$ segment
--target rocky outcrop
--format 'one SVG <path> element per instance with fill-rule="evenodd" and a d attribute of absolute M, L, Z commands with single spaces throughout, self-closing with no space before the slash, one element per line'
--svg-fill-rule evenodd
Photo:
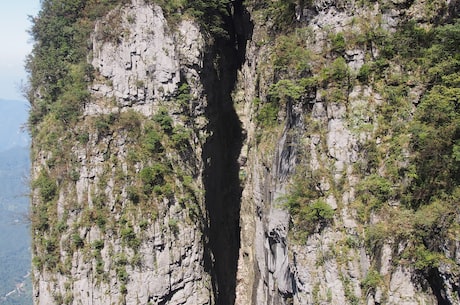
<path fill-rule="evenodd" d="M 133 206 L 129 197 L 129 187 L 135 184 L 134 178 L 149 161 L 140 159 L 131 165 L 128 160 L 140 145 L 132 145 L 134 140 L 127 132 L 137 132 L 125 128 L 140 128 L 136 125 L 145 123 L 133 121 L 131 125 L 104 131 L 90 130 L 88 142 L 83 145 L 76 144 L 69 153 L 75 156 L 77 164 L 76 181 L 60 192 L 57 206 L 59 218 L 63 220 L 68 228 L 75 227 L 76 231 L 62 233 L 59 243 L 64 244 L 76 234 L 82 238 L 83 247 L 75 250 L 61 250 L 60 263 L 66 264 L 67 272 L 35 271 L 35 304 L 59 304 L 72 302 L 82 304 L 213 304 L 211 276 L 203 261 L 207 251 L 203 231 L 203 223 L 191 221 L 188 211 L 179 200 L 179 195 L 162 197 L 142 208 Z M 204 39 L 196 23 L 185 20 L 172 27 L 167 22 L 160 7 L 146 4 L 142 1 L 135 1 L 131 5 L 118 8 L 97 23 L 92 39 L 93 51 L 90 57 L 97 76 L 91 87 L 91 99 L 85 106 L 83 118 L 80 128 L 91 128 L 92 122 L 112 116 L 121 117 L 127 113 L 146 121 L 151 120 L 160 107 L 166 106 L 176 125 L 185 124 L 177 118 L 183 112 L 174 98 L 181 83 L 189 83 L 192 100 L 185 106 L 188 118 L 196 133 L 191 134 L 189 153 L 195 156 L 193 162 L 176 155 L 170 159 L 178 159 L 175 166 L 184 166 L 184 172 L 188 175 L 199 177 L 205 166 L 201 163 L 202 143 L 206 137 L 206 119 L 204 112 L 206 101 L 200 79 L 203 67 Z M 92 223 L 84 225 L 85 211 L 92 210 L 99 204 L 105 212 L 102 226 Z M 197 215 L 201 215 L 202 203 L 196 197 L 193 202 Z M 36 176 L 40 170 L 40 162 L 35 161 L 34 170 Z M 135 243 L 130 246 L 125 234 L 131 234 Z M 202 184 L 201 180 L 190 181 L 198 189 Z M 120 226 L 120 222 L 128 223 L 127 227 Z"/>

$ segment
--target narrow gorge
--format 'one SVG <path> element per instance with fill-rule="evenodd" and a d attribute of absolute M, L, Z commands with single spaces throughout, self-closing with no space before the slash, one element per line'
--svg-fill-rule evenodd
<path fill-rule="evenodd" d="M 209 262 L 211 273 L 213 277 L 213 291 L 216 298 L 216 304 L 234 304 L 235 298 L 236 277 L 240 242 L 240 220 L 241 188 L 239 176 L 239 170 L 240 166 L 238 160 L 243 140 L 243 132 L 239 118 L 234 108 L 232 95 L 237 79 L 237 73 L 245 58 L 246 31 L 251 30 L 245 28 L 244 24 L 250 24 L 250 20 L 244 20 L 245 14 L 241 1 L 234 1 L 227 9 L 233 10 L 223 21 L 224 37 L 218 37 L 210 49 L 205 51 L 201 81 L 203 86 L 207 101 L 207 107 L 205 113 L 209 137 L 203 147 L 202 159 L 204 163 L 203 180 L 205 207 L 209 222 L 205 232 L 208 239 L 208 255 L 205 259 Z"/>
<path fill-rule="evenodd" d="M 302 0 L 271 1 L 247 0 L 175 1 L 153 0 L 44 0 L 31 30 L 35 45 L 26 65 L 30 75 L 27 93 L 31 105 L 28 127 L 32 137 L 31 210 L 34 304 L 89 304 L 237 305 L 345 304 L 452 305 L 460 303 L 460 88 L 460 2 L 456 0 L 384 0 L 380 1 Z"/>

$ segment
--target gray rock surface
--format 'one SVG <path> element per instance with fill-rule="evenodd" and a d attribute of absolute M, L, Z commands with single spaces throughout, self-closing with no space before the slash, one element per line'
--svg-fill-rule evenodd
<path fill-rule="evenodd" d="M 104 245 L 99 260 L 103 262 L 103 278 L 95 273 L 97 260 L 77 249 L 70 258 L 66 251 L 61 251 L 62 260 L 68 260 L 69 273 L 64 274 L 44 272 L 35 274 L 35 304 L 59 304 L 59 300 L 68 296 L 74 300 L 74 304 L 128 304 L 183 304 L 193 305 L 213 303 L 213 298 L 210 274 L 205 270 L 203 262 L 204 250 L 202 231 L 198 224 L 188 221 L 186 213 L 177 202 L 163 201 L 160 206 L 161 216 L 156 220 L 152 220 L 141 230 L 134 221 L 134 230 L 143 238 L 137 250 L 127 248 L 116 233 L 110 230 L 103 232 L 94 224 L 88 228 L 81 228 L 80 234 L 88 245 L 103 239 Z M 173 95 L 182 80 L 191 83 L 191 94 L 195 96 L 202 95 L 199 75 L 202 64 L 204 40 L 198 26 L 189 20 L 182 21 L 173 29 L 169 27 L 160 7 L 146 4 L 142 1 L 133 1 L 132 5 L 120 7 L 98 22 L 92 36 L 93 50 L 91 63 L 99 75 L 90 87 L 92 96 L 84 111 L 85 121 L 106 114 L 134 111 L 149 119 Z M 84 146 L 76 145 L 73 152 L 80 166 L 75 187 L 75 197 L 78 206 L 91 208 L 95 203 L 94 193 L 103 193 L 107 199 L 104 203 L 111 212 L 116 222 L 122 216 L 117 212 L 121 201 L 124 206 L 128 200 L 126 188 L 118 195 L 113 177 L 118 169 L 126 173 L 128 153 L 128 141 L 122 132 L 98 139 L 98 135 L 90 133 L 88 145 Z M 137 257 L 141 260 L 139 266 L 129 264 L 125 267 L 128 278 L 125 284 L 120 282 L 116 264 L 122 255 L 130 261 Z M 65 190 L 60 193 L 58 204 L 59 218 L 68 211 L 66 201 L 73 196 Z M 206 120 L 200 116 L 203 106 L 203 100 L 195 112 L 197 129 L 205 127 Z M 82 216 L 78 210 L 71 212 L 67 225 L 71 227 L 79 223 Z M 118 31 L 119 39 L 113 41 L 104 39 L 101 35 L 107 30 Z M 107 29 L 112 18 L 119 18 L 121 22 L 116 29 Z M 107 171 L 112 173 L 105 189 L 100 189 L 100 182 L 107 177 Z M 117 160 L 118 166 L 107 163 L 106 153 L 110 153 L 111 160 Z M 173 232 L 170 224 L 172 220 L 177 223 L 178 233 Z M 62 243 L 71 236 L 65 234 L 61 238 Z M 196 163 L 196 171 L 201 171 L 200 164 Z M 40 171 L 38 162 L 35 166 L 35 172 Z M 195 147 L 199 156 L 202 148 Z M 199 143 L 198 138 L 192 138 L 192 142 Z M 170 110 L 177 106 L 171 105 Z"/>
<path fill-rule="evenodd" d="M 85 106 L 81 127 L 87 127 L 105 115 L 134 112 L 149 121 L 161 109 L 166 109 L 175 126 L 190 126 L 190 150 L 185 154 L 170 151 L 166 153 L 176 166 L 175 172 L 186 171 L 193 178 L 191 184 L 196 190 L 196 208 L 201 213 L 193 220 L 174 189 L 172 197 L 163 196 L 153 203 L 159 211 L 141 225 L 139 208 L 128 207 L 128 183 L 120 187 L 115 180 L 126 176 L 131 150 L 127 130 L 116 130 L 107 135 L 91 133 L 87 144 L 76 143 L 70 153 L 79 165 L 78 177 L 74 184 L 60 189 L 57 211 L 57 218 L 68 217 L 65 225 L 69 228 L 59 239 L 61 270 L 34 272 L 35 305 L 61 304 L 67 299 L 69 304 L 105 305 L 120 304 L 134 305 L 141 304 L 185 305 L 218 304 L 219 292 L 233 287 L 219 287 L 212 266 L 217 261 L 209 247 L 209 215 L 205 208 L 204 175 L 216 159 L 205 158 L 207 141 L 215 136 L 208 128 L 210 112 L 223 109 L 210 107 L 208 97 L 216 88 L 205 88 L 206 68 L 215 63 L 204 62 L 209 41 L 196 23 L 186 17 L 170 27 L 160 7 L 140 0 L 133 0 L 131 4 L 119 7 L 98 22 L 92 34 L 92 52 L 87 58 L 96 71 L 96 78 L 90 85 L 91 99 Z M 327 88 L 308 93 L 299 101 L 282 101 L 275 126 L 262 130 L 257 125 L 257 99 L 266 103 L 270 87 L 277 77 L 269 63 L 274 47 L 268 38 L 270 21 L 253 15 L 254 29 L 246 47 L 245 60 L 238 72 L 232 98 L 243 132 L 242 149 L 237 159 L 240 179 L 236 184 L 241 187 L 239 258 L 237 264 L 235 305 L 359 304 L 376 305 L 430 305 L 438 302 L 427 284 L 423 288 L 413 265 L 397 265 L 394 259 L 395 252 L 401 253 L 407 245 L 389 239 L 374 253 L 366 245 L 367 232 L 360 221 L 356 206 L 358 187 L 362 178 L 356 172 L 364 155 L 362 147 L 367 140 L 375 138 L 379 122 L 375 110 L 384 100 L 373 86 L 359 83 L 347 84 L 344 90 L 346 101 L 330 101 Z M 304 41 L 315 58 L 331 48 L 328 43 L 330 35 L 357 32 L 356 19 L 361 16 L 368 27 L 377 24 L 388 31 L 392 31 L 404 14 L 393 7 L 382 10 L 380 1 L 373 1 L 367 6 L 360 5 L 362 1 L 317 0 L 297 2 L 295 21 L 311 30 Z M 315 179 L 314 189 L 335 214 L 325 225 L 318 224 L 305 235 L 293 229 L 293 218 L 284 206 L 295 178 L 300 180 Z M 101 229 L 84 211 L 91 211 L 101 200 L 112 221 L 131 223 L 133 232 L 141 238 L 138 247 L 128 247 L 116 228 Z M 357 73 L 367 60 L 366 56 L 377 57 L 379 49 L 365 50 L 355 45 L 342 54 L 350 73 Z M 437 269 L 448 299 L 455 304 L 458 287 L 447 264 Z M 66 247 L 75 233 L 88 245 L 103 241 L 100 258 L 91 251 Z M 190 97 L 187 105 L 179 105 L 175 99 L 179 86 L 185 82 L 190 86 Z M 410 7 L 404 12 L 413 17 L 419 15 L 418 1 L 394 1 L 393 5 Z M 45 152 L 39 152 L 34 161 L 33 178 L 38 177 L 41 166 L 51 157 Z M 459 244 L 445 249 L 447 258 L 460 263 Z M 382 279 L 367 288 L 365 280 L 376 271 Z M 422 89 L 415 86 L 410 95 L 417 104 Z M 369 224 L 378 224 L 381 216 L 370 214 Z M 135 164 L 135 174 L 139 173 L 146 159 Z M 183 182 L 177 177 L 172 184 L 176 186 Z M 395 200 L 389 206 L 396 207 L 400 204 Z M 318 60 L 311 66 L 324 64 Z M 114 29 L 112 20 L 119 20 Z"/>

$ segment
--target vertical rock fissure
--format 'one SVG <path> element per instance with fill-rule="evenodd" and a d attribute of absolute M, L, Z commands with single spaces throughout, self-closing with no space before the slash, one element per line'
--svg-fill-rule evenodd
<path fill-rule="evenodd" d="M 433 268 L 426 274 L 426 278 L 431 288 L 433 293 L 437 300 L 438 304 L 439 305 L 452 305 L 452 304 L 447 297 L 445 289 L 443 286 L 444 281 L 441 277 L 437 268 Z"/>
<path fill-rule="evenodd" d="M 244 53 L 247 34 L 246 27 L 241 24 L 242 19 L 246 18 L 245 24 L 249 24 L 249 16 L 242 6 L 242 1 L 234 1 L 229 9 L 231 13 L 224 21 L 227 37 L 216 38 L 215 42 L 205 55 L 202 79 L 207 97 L 208 105 L 206 112 L 209 137 L 203 148 L 204 172 L 205 203 L 208 219 L 208 226 L 205 233 L 206 239 L 205 264 L 212 277 L 212 283 L 216 304 L 223 305 L 234 304 L 235 300 L 236 279 L 237 267 L 240 244 L 240 210 L 242 189 L 240 185 L 238 159 L 242 147 L 243 137 L 241 123 L 235 110 L 231 94 L 235 86 L 238 71 L 245 57 Z"/>

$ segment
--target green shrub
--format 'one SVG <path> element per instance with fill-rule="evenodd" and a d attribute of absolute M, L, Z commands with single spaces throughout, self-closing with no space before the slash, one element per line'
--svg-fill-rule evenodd
<path fill-rule="evenodd" d="M 414 195 L 414 199 L 413 206 L 416 207 L 426 203 L 434 196 L 446 191 L 451 192 L 460 181 L 460 177 L 458 173 L 460 169 L 460 164 L 456 159 L 456 146 L 460 141 L 460 134 L 459 130 L 460 122 L 460 111 L 458 107 L 458 101 L 460 98 L 460 89 L 437 85 L 430 90 L 425 96 L 417 109 L 414 121 L 411 130 L 413 134 L 412 141 L 412 146 L 414 153 L 413 161 L 417 168 L 417 175 L 411 187 Z"/>
<path fill-rule="evenodd" d="M 291 215 L 295 215 L 299 214 L 301 209 L 310 202 L 319 199 L 323 195 L 317 187 L 317 180 L 313 177 L 306 177 L 299 173 L 294 177 L 293 183 L 289 186 L 289 191 L 285 198 L 283 198 L 284 201 L 284 205 L 288 210 Z"/>
<path fill-rule="evenodd" d="M 299 177 L 295 178 L 294 182 L 291 186 L 288 195 L 284 199 L 285 203 L 284 203 L 292 217 L 293 225 L 299 239 L 301 239 L 307 235 L 314 233 L 317 229 L 321 230 L 332 222 L 334 217 L 335 212 L 325 201 L 320 198 L 322 195 L 313 179 L 307 179 Z"/>
<path fill-rule="evenodd" d="M 136 234 L 133 229 L 133 228 L 129 226 L 125 228 L 122 228 L 121 230 L 121 234 L 122 240 L 126 241 L 129 240 L 136 238 Z"/>
<path fill-rule="evenodd" d="M 173 189 L 174 191 L 174 187 L 169 183 L 166 183 L 162 185 L 155 185 L 153 189 L 153 191 L 156 195 L 160 196 L 164 196 L 168 198 L 171 198 L 174 194 Z"/>
<path fill-rule="evenodd" d="M 305 92 L 305 87 L 300 86 L 293 80 L 286 79 L 278 81 L 276 84 L 271 85 L 268 91 L 268 96 L 270 100 L 278 101 L 282 103 L 286 103 L 288 101 L 296 101 L 300 99 Z"/>
<path fill-rule="evenodd" d="M 349 73 L 349 69 L 347 64 L 344 58 L 340 57 L 338 58 L 332 62 L 330 73 L 329 75 L 331 80 L 334 81 L 340 82 L 341 81 L 348 81 Z"/>
<path fill-rule="evenodd" d="M 62 294 L 60 293 L 56 293 L 56 292 L 52 294 L 53 298 L 53 301 L 57 304 L 63 304 L 64 302 L 64 298 Z"/>
<path fill-rule="evenodd" d="M 103 114 L 96 117 L 95 123 L 95 127 L 98 133 L 99 138 L 100 137 L 109 135 L 112 131 L 112 127 L 117 119 L 117 115 L 115 114 Z"/>
<path fill-rule="evenodd" d="M 121 254 L 117 254 L 114 258 L 116 268 L 117 267 L 122 267 L 127 265 L 128 263 L 128 259 L 124 253 L 119 253 Z"/>
<path fill-rule="evenodd" d="M 256 121 L 259 126 L 264 127 L 271 127 L 276 125 L 278 116 L 278 108 L 276 104 L 274 103 L 268 102 L 263 104 L 262 104 L 259 109 L 256 116 Z"/>
<path fill-rule="evenodd" d="M 365 233 L 365 244 L 367 249 L 369 253 L 375 253 L 383 246 L 384 242 L 388 239 L 389 235 L 387 226 L 383 223 L 378 223 L 374 225 L 372 225 L 367 227 Z"/>
<path fill-rule="evenodd" d="M 78 249 L 78 248 L 82 248 L 84 245 L 84 239 L 77 233 L 73 234 L 72 235 L 72 242 L 74 246 Z"/>
<path fill-rule="evenodd" d="M 87 132 L 80 132 L 82 133 L 78 133 L 77 138 L 78 141 L 82 144 L 87 144 L 89 141 L 89 133 Z"/>
<path fill-rule="evenodd" d="M 58 245 L 57 241 L 55 237 L 51 237 L 47 239 L 43 239 L 43 243 L 44 249 L 45 249 L 47 253 L 53 253 L 58 249 Z"/>
<path fill-rule="evenodd" d="M 122 295 L 126 295 L 128 291 L 127 288 L 126 284 L 122 284 L 121 286 L 120 284 L 120 292 Z M 121 279 L 120 280 L 121 282 Z"/>
<path fill-rule="evenodd" d="M 292 24 L 296 21 L 296 5 L 300 4 L 301 8 L 311 4 L 311 0 L 303 0 L 299 1 L 291 0 L 286 0 L 284 1 L 271 1 L 266 3 L 266 12 L 267 18 L 271 18 L 269 19 L 274 21 L 272 23 L 272 28 L 274 31 L 283 32 L 296 27 Z"/>
<path fill-rule="evenodd" d="M 318 78 L 316 77 L 305 77 L 300 79 L 299 79 L 297 83 L 300 88 L 302 88 L 303 89 L 298 89 L 300 94 L 301 95 L 305 94 L 303 93 L 315 92 L 318 85 Z"/>
<path fill-rule="evenodd" d="M 393 184 L 387 179 L 377 174 L 372 174 L 364 179 L 358 184 L 356 188 L 357 194 L 362 201 L 366 204 L 373 208 L 377 209 L 383 206 L 382 205 L 393 197 L 395 193 L 393 188 Z"/>
<path fill-rule="evenodd" d="M 96 213 L 96 218 L 95 220 L 98 227 L 102 230 L 104 230 L 107 222 L 107 218 L 102 211 L 100 211 Z"/>
<path fill-rule="evenodd" d="M 278 77 L 305 77 L 310 71 L 311 52 L 305 43 L 307 34 L 305 30 L 297 30 L 296 32 L 286 35 L 281 35 L 277 37 L 271 59 L 275 73 Z"/>
<path fill-rule="evenodd" d="M 144 185 L 144 194 L 150 194 L 155 186 L 160 186 L 164 184 L 165 175 L 167 172 L 166 166 L 160 163 L 156 163 L 151 166 L 144 167 L 139 174 L 142 181 Z"/>
<path fill-rule="evenodd" d="M 123 284 L 125 284 L 127 283 L 129 279 L 129 275 L 127 271 L 125 266 L 119 266 L 116 268 L 116 272 L 118 280 Z"/>
<path fill-rule="evenodd" d="M 148 224 L 149 224 L 147 220 L 144 219 L 139 222 L 139 227 L 141 230 L 145 230 L 148 226 Z"/>
<path fill-rule="evenodd" d="M 363 64 L 358 72 L 357 77 L 358 80 L 363 83 L 367 83 L 372 72 L 371 67 L 369 64 L 365 63 L 366 64 Z"/>
<path fill-rule="evenodd" d="M 345 297 L 350 305 L 359 305 L 360 303 L 360 298 L 355 294 L 351 281 L 349 277 L 346 277 L 342 274 L 340 274 L 340 278 L 343 284 L 344 289 L 344 293 Z"/>
<path fill-rule="evenodd" d="M 298 80 L 283 79 L 270 86 L 267 94 L 268 102 L 261 105 L 260 100 L 256 99 L 258 101 L 253 103 L 256 105 L 260 105 L 256 119 L 264 126 L 270 126 L 276 123 L 276 119 L 278 114 L 278 109 L 280 105 L 284 105 L 288 102 L 292 101 L 293 102 L 300 101 L 305 94 L 316 87 L 316 80 L 313 78 L 302 78 Z"/>
<path fill-rule="evenodd" d="M 420 245 L 415 249 L 414 258 L 414 267 L 418 270 L 425 271 L 430 270 L 430 269 L 439 267 L 439 265 L 443 257 L 442 253 L 437 253 L 429 250 L 424 247 L 426 246 Z"/>
<path fill-rule="evenodd" d="M 190 145 L 189 141 L 191 136 L 190 131 L 186 129 L 186 128 L 180 125 L 177 125 L 179 126 L 174 127 L 173 133 L 171 137 L 174 147 L 180 151 L 185 151 L 189 146 Z"/>
<path fill-rule="evenodd" d="M 340 54 L 344 53 L 346 48 L 346 42 L 343 33 L 338 33 L 334 35 L 333 35 L 331 39 L 331 52 L 337 53 Z"/>
<path fill-rule="evenodd" d="M 88 86 L 87 81 L 86 64 L 82 64 L 78 65 L 73 65 L 69 67 L 66 83 L 63 87 L 61 95 L 57 99 L 53 106 L 52 110 L 55 114 L 56 118 L 67 124 L 71 123 L 75 123 L 81 112 L 82 107 L 88 99 L 90 95 L 87 86 Z"/>
<path fill-rule="evenodd" d="M 139 189 L 135 186 L 128 186 L 127 189 L 127 198 L 132 202 L 135 204 L 138 204 L 140 201 L 141 197 Z"/>
<path fill-rule="evenodd" d="M 55 271 L 57 266 L 58 266 L 59 260 L 59 255 L 56 253 L 49 253 L 44 255 L 44 266 L 50 271 Z"/>
<path fill-rule="evenodd" d="M 104 262 L 101 257 L 97 257 L 96 260 L 96 272 L 98 275 L 102 275 L 104 272 Z"/>
<path fill-rule="evenodd" d="M 188 83 L 184 82 L 179 87 L 177 91 L 176 98 L 176 99 L 180 105 L 184 107 L 188 106 L 189 102 L 192 98 L 190 87 Z"/>
<path fill-rule="evenodd" d="M 101 250 L 104 248 L 104 240 L 96 240 L 94 241 L 93 241 L 92 245 L 91 245 L 93 249 L 100 251 Z"/>
<path fill-rule="evenodd" d="M 132 265 L 130 266 L 138 267 L 142 267 L 142 257 L 140 253 L 135 253 L 131 260 L 130 264 Z"/>
<path fill-rule="evenodd" d="M 320 226 L 324 226 L 332 221 L 335 213 L 333 209 L 323 200 L 319 199 L 314 201 L 314 202 L 305 206 L 300 209 L 299 213 L 299 217 L 301 221 L 306 227 L 306 228 L 311 226 L 311 224 L 315 225 L 320 224 Z"/>
<path fill-rule="evenodd" d="M 361 282 L 361 286 L 365 291 L 374 290 L 379 286 L 383 284 L 383 276 L 377 271 L 373 269 L 370 269 L 367 273 L 365 277 Z"/>
<path fill-rule="evenodd" d="M 80 176 L 80 174 L 78 170 L 76 169 L 72 169 L 70 173 L 69 172 L 69 177 L 73 182 L 77 182 L 79 180 Z"/>
<path fill-rule="evenodd" d="M 43 204 L 38 205 L 40 206 L 33 206 L 32 209 L 32 225 L 34 229 L 43 232 L 48 230 L 50 225 L 49 217 L 48 213 L 48 209 L 47 205 Z"/>
<path fill-rule="evenodd" d="M 163 9 L 169 20 L 175 22 L 184 15 L 194 18 L 198 22 L 202 29 L 216 38 L 228 38 L 228 35 L 225 22 L 229 17 L 229 12 L 227 9 L 230 5 L 228 0 L 210 0 L 206 1 L 202 0 L 148 0 L 152 3 L 159 4 Z"/>
<path fill-rule="evenodd" d="M 118 3 L 126 2 L 126 0 L 112 1 L 88 1 L 78 0 L 65 2 L 58 5 L 51 0 L 42 1 L 41 9 L 37 16 L 33 18 L 33 25 L 30 32 L 34 40 L 38 42 L 34 47 L 32 53 L 27 60 L 26 66 L 31 75 L 29 88 L 27 93 L 32 106 L 29 122 L 31 130 L 51 111 L 55 113 L 57 118 L 67 123 L 74 123 L 80 112 L 82 106 L 88 95 L 86 82 L 91 79 L 92 72 L 85 60 L 88 53 L 88 38 L 94 26 L 94 21 L 104 15 Z M 40 92 L 40 97 L 34 94 Z"/>
<path fill-rule="evenodd" d="M 161 136 L 156 130 L 148 128 L 150 129 L 147 129 L 145 135 L 144 134 L 143 145 L 144 149 L 150 154 L 161 153 L 164 149 L 161 142 Z"/>
<path fill-rule="evenodd" d="M 42 257 L 37 256 L 33 256 L 32 260 L 32 264 L 36 269 L 41 270 L 43 269 L 44 263 Z"/>
<path fill-rule="evenodd" d="M 63 233 L 68 229 L 68 225 L 67 225 L 66 221 L 62 220 L 57 223 L 56 228 L 57 232 L 62 233 Z"/>
<path fill-rule="evenodd" d="M 32 188 L 38 188 L 39 190 L 40 197 L 44 204 L 45 203 L 51 201 L 56 198 L 57 192 L 57 187 L 56 182 L 44 171 L 46 170 L 42 170 L 40 174 L 36 180 L 32 183 Z"/>
<path fill-rule="evenodd" d="M 168 224 L 169 227 L 171 231 L 174 235 L 178 234 L 179 230 L 179 227 L 177 219 L 171 218 L 170 217 Z"/>
<path fill-rule="evenodd" d="M 172 119 L 169 115 L 168 111 L 164 108 L 160 108 L 158 112 L 153 116 L 153 120 L 157 123 L 158 123 L 160 127 L 165 133 L 170 134 L 172 133 L 173 129 L 172 123 L 173 123 Z"/>
<path fill-rule="evenodd" d="M 131 226 L 127 226 L 129 227 L 122 228 L 120 232 L 121 236 L 123 242 L 125 242 L 127 246 L 131 248 L 136 249 L 140 246 L 141 242 L 137 237 L 137 236 L 134 230 Z"/>

